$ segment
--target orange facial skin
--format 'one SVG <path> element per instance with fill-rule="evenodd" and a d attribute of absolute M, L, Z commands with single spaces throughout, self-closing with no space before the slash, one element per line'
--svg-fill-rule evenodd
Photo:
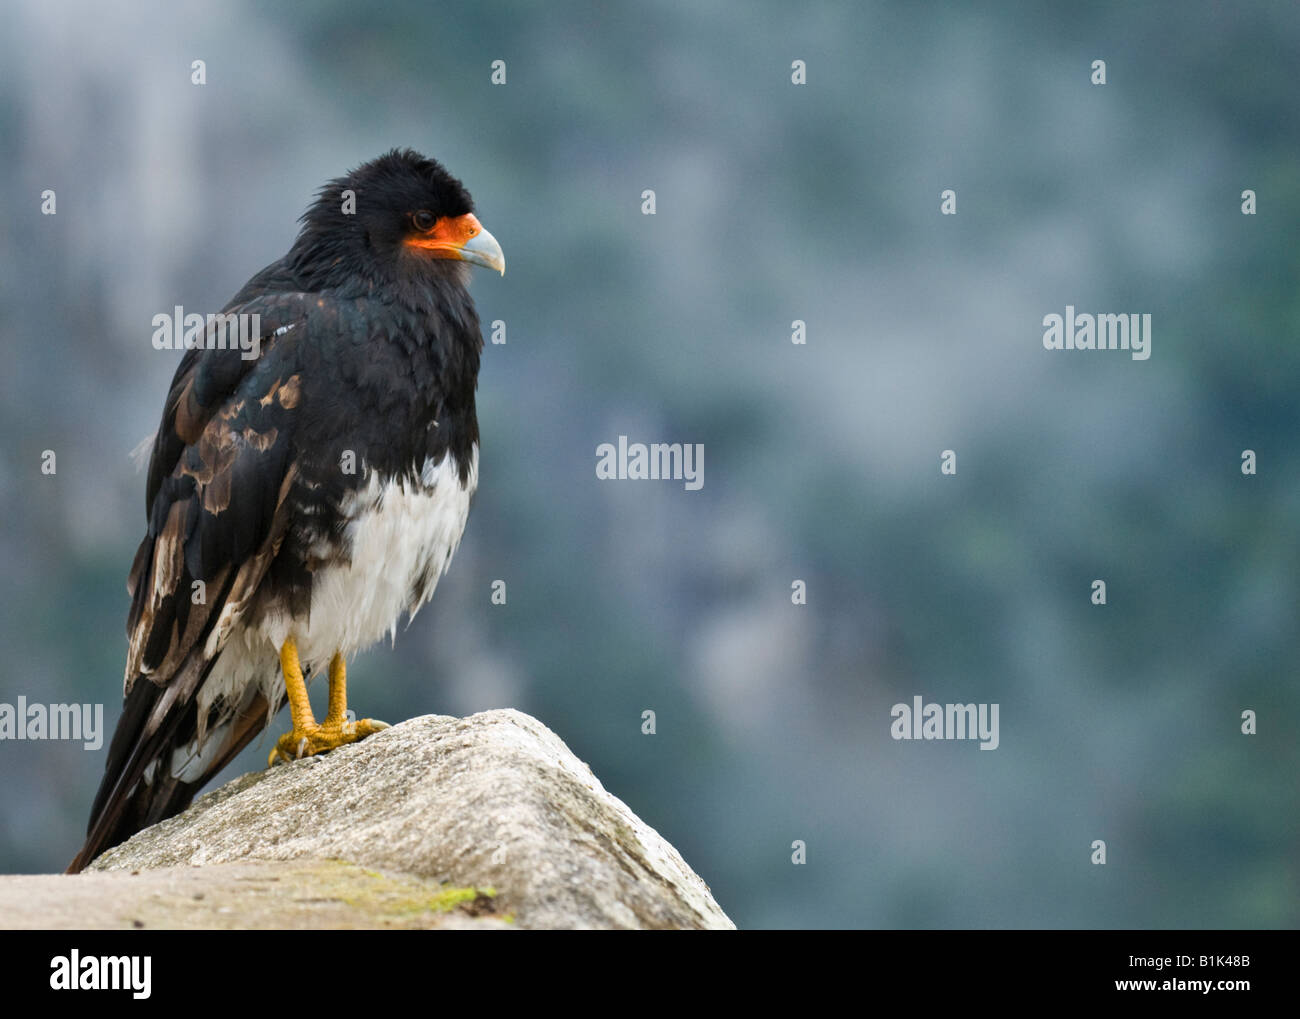
<path fill-rule="evenodd" d="M 455 217 L 443 217 L 437 220 L 431 230 L 405 238 L 404 243 L 408 248 L 427 253 L 430 257 L 459 260 L 481 265 L 504 273 L 505 263 L 504 256 L 497 241 L 481 224 L 472 213 Z"/>
<path fill-rule="evenodd" d="M 473 214 L 467 214 L 457 217 L 443 217 L 437 221 L 430 232 L 408 238 L 405 243 L 410 247 L 425 249 L 437 253 L 435 257 L 460 258 L 459 253 L 466 243 L 483 231 L 483 227 Z"/>

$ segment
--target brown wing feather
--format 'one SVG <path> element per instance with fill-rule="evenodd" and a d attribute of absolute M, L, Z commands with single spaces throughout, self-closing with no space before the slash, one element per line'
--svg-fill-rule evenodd
<path fill-rule="evenodd" d="M 214 763 L 196 783 L 171 777 L 171 752 L 206 735 L 210 719 L 198 715 L 196 694 L 234 627 L 251 608 L 288 527 L 287 496 L 296 476 L 293 443 L 296 400 L 279 400 L 280 393 L 297 392 L 296 335 L 275 332 L 303 317 L 301 294 L 253 302 L 262 319 L 261 356 L 245 361 L 238 350 L 189 350 L 175 375 L 151 457 L 149 485 L 149 530 L 135 557 L 127 585 L 131 595 L 124 711 L 110 746 L 106 771 L 92 809 L 87 841 L 69 871 L 79 870 L 100 852 L 143 827 L 183 808 L 206 780 L 249 742 L 272 712 L 258 694 L 256 720 L 247 701 L 222 733 L 222 746 L 204 748 L 204 758 Z"/>

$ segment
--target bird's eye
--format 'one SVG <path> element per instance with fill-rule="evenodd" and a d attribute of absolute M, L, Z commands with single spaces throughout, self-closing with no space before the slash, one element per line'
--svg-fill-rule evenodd
<path fill-rule="evenodd" d="M 426 232 L 432 229 L 438 219 L 432 213 L 427 210 L 420 210 L 413 215 L 412 220 L 416 228 L 422 231 Z"/>

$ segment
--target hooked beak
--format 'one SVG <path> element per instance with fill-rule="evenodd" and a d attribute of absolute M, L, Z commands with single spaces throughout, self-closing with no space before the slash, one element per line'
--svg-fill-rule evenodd
<path fill-rule="evenodd" d="M 458 217 L 444 217 L 437 221 L 430 233 L 406 239 L 407 246 L 428 252 L 431 257 L 465 261 L 499 271 L 504 276 L 505 260 L 501 247 L 491 233 L 484 228 L 473 214 L 466 214 Z"/>

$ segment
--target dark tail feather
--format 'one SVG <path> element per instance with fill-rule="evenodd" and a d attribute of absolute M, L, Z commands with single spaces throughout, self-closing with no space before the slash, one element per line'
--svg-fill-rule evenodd
<path fill-rule="evenodd" d="M 170 775 L 173 751 L 188 744 L 197 736 L 197 710 L 193 700 L 173 706 L 152 734 L 143 735 L 163 688 L 139 676 L 125 699 L 123 713 L 111 741 L 106 769 L 92 807 L 86 842 L 65 871 L 70 874 L 78 873 L 105 851 L 125 841 L 139 831 L 186 809 L 203 786 L 247 745 L 267 723 L 267 701 L 259 692 L 220 735 L 210 733 L 209 738 L 221 738 L 221 750 L 195 781 L 183 781 Z M 149 782 L 144 776 L 152 762 L 157 762 Z"/>

